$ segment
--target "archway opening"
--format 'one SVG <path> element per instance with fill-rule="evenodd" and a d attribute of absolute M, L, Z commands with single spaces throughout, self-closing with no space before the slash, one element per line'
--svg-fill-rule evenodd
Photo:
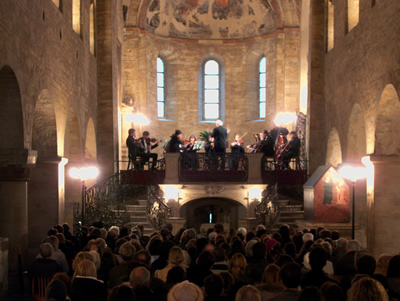
<path fill-rule="evenodd" d="M 360 163 L 362 158 L 366 153 L 366 132 L 364 116 L 363 110 L 359 104 L 354 104 L 350 117 L 348 134 L 347 139 L 347 145 L 346 162 L 355 162 Z"/>
<path fill-rule="evenodd" d="M 326 165 L 331 165 L 335 167 L 337 167 L 341 162 L 342 164 L 342 153 L 340 140 L 339 135 L 336 129 L 337 128 L 332 128 L 330 133 L 329 135 L 327 147 L 326 161 Z"/>

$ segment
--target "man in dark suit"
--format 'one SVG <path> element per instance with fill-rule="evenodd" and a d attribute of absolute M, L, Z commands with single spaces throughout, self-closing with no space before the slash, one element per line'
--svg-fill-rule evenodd
<path fill-rule="evenodd" d="M 142 137 L 138 139 L 137 156 L 141 157 L 142 162 L 149 162 L 149 159 L 152 158 L 152 164 L 149 163 L 149 169 L 155 169 L 155 168 L 157 161 L 158 156 L 157 153 L 151 153 L 151 150 L 157 147 L 158 145 L 158 141 L 156 141 L 156 143 L 152 145 L 150 141 L 154 141 L 149 138 L 149 134 L 148 130 L 143 132 L 143 137 Z"/>
<path fill-rule="evenodd" d="M 126 140 L 126 145 L 128 148 L 128 156 L 131 162 L 133 162 L 132 166 L 136 160 L 136 156 L 137 152 L 136 151 L 137 146 L 137 142 L 135 134 L 135 129 L 131 128 L 128 132 L 129 135 Z M 127 169 L 129 169 L 130 165 L 130 163 L 129 161 Z"/>
<path fill-rule="evenodd" d="M 225 168 L 225 160 L 226 146 L 227 136 L 229 131 L 226 128 L 222 127 L 223 123 L 220 119 L 216 121 L 216 126 L 213 131 L 212 136 L 214 139 L 214 149 L 217 156 L 221 157 L 221 168 L 219 169 L 224 170 Z"/>
<path fill-rule="evenodd" d="M 290 147 L 288 152 L 284 155 L 283 156 L 283 160 L 284 168 L 287 169 L 289 168 L 289 163 L 291 158 L 294 158 L 299 156 L 300 152 L 300 148 L 301 144 L 300 140 L 297 136 L 297 134 L 295 131 L 291 131 L 293 132 L 290 132 L 290 136 L 291 140 L 289 142 Z"/>

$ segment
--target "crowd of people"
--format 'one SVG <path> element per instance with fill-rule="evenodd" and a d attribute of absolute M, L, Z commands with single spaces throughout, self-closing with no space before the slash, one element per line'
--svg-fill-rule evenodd
<path fill-rule="evenodd" d="M 81 237 L 72 236 L 68 224 L 58 225 L 48 231 L 48 236 L 43 239 L 38 257 L 28 268 L 28 277 L 33 282 L 40 278 L 52 279 L 46 289 L 46 300 L 186 300 L 316 300 L 337 301 L 400 300 L 400 255 L 382 255 L 377 260 L 355 240 L 348 240 L 340 236 L 339 232 L 321 228 L 295 232 L 287 225 L 282 225 L 277 232 L 269 233 L 262 224 L 252 231 L 248 231 L 244 228 L 224 230 L 222 224 L 216 224 L 203 235 L 197 234 L 195 230 L 182 228 L 173 235 L 172 225 L 168 224 L 148 236 L 144 235 L 142 225 L 131 228 L 113 226 L 107 230 L 99 223 L 89 228 L 83 227 Z"/>

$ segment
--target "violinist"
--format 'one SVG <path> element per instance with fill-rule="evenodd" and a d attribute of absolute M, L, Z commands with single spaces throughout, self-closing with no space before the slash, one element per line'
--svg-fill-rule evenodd
<path fill-rule="evenodd" d="M 189 138 L 189 140 L 185 147 L 185 152 L 197 152 L 197 150 L 195 149 L 193 149 L 195 145 L 196 139 L 194 135 L 191 135 Z"/>
<path fill-rule="evenodd" d="M 196 155 L 197 151 L 198 150 L 194 148 L 196 141 L 196 139 L 194 135 L 189 136 L 189 140 L 184 149 L 184 168 L 187 169 L 197 170 L 199 166 L 199 163 Z"/>
<path fill-rule="evenodd" d="M 288 142 L 289 146 L 287 147 L 288 151 L 283 155 L 283 165 L 284 169 L 288 169 L 289 167 L 289 165 L 290 159 L 295 158 L 299 156 L 301 143 L 300 139 L 297 137 L 297 133 L 295 131 L 291 131 L 289 135 L 290 137 L 290 141 Z"/>
<path fill-rule="evenodd" d="M 229 162 L 229 169 L 232 170 L 237 170 L 239 165 L 240 160 L 244 153 L 244 149 L 243 142 L 238 134 L 236 134 L 235 137 L 235 141 L 231 143 L 231 147 L 230 145 L 231 151 L 231 156 Z"/>
<path fill-rule="evenodd" d="M 181 132 L 178 128 L 172 136 L 171 134 L 171 138 L 169 144 L 169 152 L 179 152 L 183 151 L 184 147 L 184 142 L 182 138 L 182 130 Z"/>
<path fill-rule="evenodd" d="M 149 163 L 149 169 L 155 169 L 158 157 L 157 153 L 151 153 L 151 150 L 157 147 L 159 141 L 153 138 L 148 137 L 150 136 L 148 131 L 144 131 L 143 133 L 143 137 L 139 138 L 138 141 L 137 152 L 137 156 L 141 157 L 142 162 L 147 163 L 145 162 L 149 162 L 149 159 L 152 158 L 152 164 Z M 154 143 L 153 145 L 150 143 Z"/>

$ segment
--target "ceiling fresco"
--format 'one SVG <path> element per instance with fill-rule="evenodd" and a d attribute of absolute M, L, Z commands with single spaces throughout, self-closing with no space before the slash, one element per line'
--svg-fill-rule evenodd
<path fill-rule="evenodd" d="M 194 39 L 233 39 L 246 38 L 268 34 L 276 29 L 275 15 L 268 0 L 152 0 L 147 11 L 145 28 L 149 31 L 160 36 Z"/>

